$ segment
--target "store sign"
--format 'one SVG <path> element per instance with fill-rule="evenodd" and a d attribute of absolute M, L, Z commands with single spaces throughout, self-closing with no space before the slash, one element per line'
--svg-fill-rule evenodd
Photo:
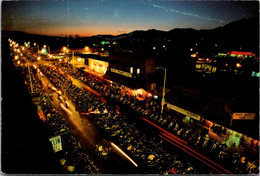
<path fill-rule="evenodd" d="M 193 113 L 189 111 L 188 111 L 176 106 L 169 103 L 166 103 L 168 108 L 169 108 L 176 111 L 188 116 L 196 120 L 200 120 L 200 115 Z"/>
<path fill-rule="evenodd" d="M 233 119 L 242 120 L 254 120 L 256 115 L 255 113 L 233 113 Z"/>
<path fill-rule="evenodd" d="M 132 74 L 131 73 L 120 70 L 112 68 L 111 67 L 111 72 L 113 72 L 124 76 L 132 78 Z"/>
<path fill-rule="evenodd" d="M 56 137 L 49 138 L 49 140 L 52 144 L 52 145 L 54 152 L 57 152 L 62 150 L 62 146 L 61 137 L 60 135 L 58 136 L 54 136 Z"/>

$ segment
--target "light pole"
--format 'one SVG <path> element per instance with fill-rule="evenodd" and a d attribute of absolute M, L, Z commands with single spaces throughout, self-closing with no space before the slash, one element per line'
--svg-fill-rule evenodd
<path fill-rule="evenodd" d="M 160 67 L 156 67 L 156 69 L 160 69 L 160 68 L 164 70 L 164 81 L 163 92 L 162 96 L 161 109 L 161 115 L 163 112 L 165 100 L 165 91 L 166 77 L 167 68 Z"/>

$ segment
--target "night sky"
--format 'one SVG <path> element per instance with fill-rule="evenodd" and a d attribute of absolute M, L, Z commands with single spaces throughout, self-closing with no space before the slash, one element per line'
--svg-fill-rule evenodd
<path fill-rule="evenodd" d="M 56 35 L 71 35 L 88 36 L 100 34 L 109 34 L 116 35 L 131 32 L 135 30 L 143 30 L 154 29 L 166 31 L 177 28 L 212 29 L 243 18 L 258 17 L 259 11 L 259 1 L 230 1 L 212 1 L 169 1 L 149 0 L 145 1 L 137 0 L 130 0 L 126 1 L 120 0 L 100 0 L 92 1 L 74 0 L 76 1 L 68 0 L 60 1 L 2 1 L 2 30 L 20 31 L 37 34 Z"/>

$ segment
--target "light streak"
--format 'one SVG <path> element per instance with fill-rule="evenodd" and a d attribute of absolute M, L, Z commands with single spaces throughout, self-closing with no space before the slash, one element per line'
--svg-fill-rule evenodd
<path fill-rule="evenodd" d="M 56 91 L 57 89 L 54 87 L 51 88 Z"/>
<path fill-rule="evenodd" d="M 167 13 L 174 13 L 184 15 L 193 17 L 207 20 L 212 21 L 216 21 L 220 23 L 224 23 L 224 21 L 222 20 L 217 19 L 208 17 L 201 16 L 196 14 L 188 13 L 183 11 L 175 10 L 171 8 L 166 8 L 166 7 L 153 4 L 146 4 L 148 5 L 152 6 L 152 7 L 164 10 Z M 143 3 L 145 4 L 147 3 Z"/>
<path fill-rule="evenodd" d="M 197 152 L 185 145 L 175 140 L 175 139 L 168 135 L 164 133 L 160 133 L 163 135 L 166 137 L 167 137 L 173 141 L 178 143 L 180 145 L 184 147 L 194 153 L 200 156 L 208 161 L 214 165 L 217 166 L 222 169 L 226 172 L 230 174 L 232 174 L 232 173 L 222 167 L 209 159 Z M 179 148 L 181 148 L 185 151 L 201 161 L 202 161 L 202 160 L 198 158 L 183 148 L 179 146 Z M 213 169 L 213 166 L 212 167 Z"/>
<path fill-rule="evenodd" d="M 117 146 L 113 143 L 111 141 L 111 145 L 114 147 L 121 153 L 130 161 L 136 166 L 134 167 L 138 167 L 138 165 L 126 154 Z"/>
<path fill-rule="evenodd" d="M 163 132 L 167 134 L 176 140 L 180 141 L 185 144 L 189 144 L 187 142 L 175 136 L 169 132 L 155 124 L 148 120 L 144 118 L 140 118 L 143 120 L 149 123 Z"/>
<path fill-rule="evenodd" d="M 63 104 L 60 104 L 61 107 L 66 111 L 71 114 L 73 113 L 67 109 Z"/>
<path fill-rule="evenodd" d="M 202 160 L 196 156 L 186 150 L 180 146 L 176 144 L 164 137 L 160 135 L 159 136 L 161 137 L 165 140 L 178 147 L 179 148 L 180 148 L 187 153 L 191 155 L 199 160 L 212 168 L 222 174 L 223 174 L 223 173 L 214 167 L 210 165 L 206 162 Z"/>
<path fill-rule="evenodd" d="M 192 152 L 200 156 L 216 166 L 217 166 L 222 169 L 226 172 L 230 174 L 232 173 L 230 172 L 224 168 L 214 162 L 210 160 L 204 156 L 193 150 L 184 144 L 187 144 L 187 142 L 179 138 L 172 134 L 160 127 L 155 124 L 144 118 L 140 118 L 143 120 L 149 123 L 157 128 L 162 131 L 161 134 L 169 138 L 173 141 L 186 148 Z M 184 148 L 183 150 L 185 150 Z M 193 154 L 192 156 L 194 156 Z"/>

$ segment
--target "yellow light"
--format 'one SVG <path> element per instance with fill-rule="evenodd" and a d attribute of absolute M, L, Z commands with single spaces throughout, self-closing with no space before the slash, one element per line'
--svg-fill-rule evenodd
<path fill-rule="evenodd" d="M 67 49 L 68 48 L 64 46 L 62 49 L 65 53 Z"/>
<path fill-rule="evenodd" d="M 21 56 L 23 56 L 22 52 L 20 55 Z"/>
<path fill-rule="evenodd" d="M 17 63 L 19 66 L 20 62 L 20 61 L 18 61 Z"/>
<path fill-rule="evenodd" d="M 190 48 L 190 51 L 193 51 L 193 48 Z"/>
<path fill-rule="evenodd" d="M 69 52 L 69 49 L 67 49 L 66 52 Z"/>
<path fill-rule="evenodd" d="M 239 62 L 238 64 L 237 62 L 236 67 L 238 67 L 238 68 L 242 66 Z"/>
<path fill-rule="evenodd" d="M 22 47 L 22 51 L 23 50 L 26 48 Z"/>
<path fill-rule="evenodd" d="M 157 47 L 153 47 L 153 50 L 157 49 L 155 48 Z"/>
<path fill-rule="evenodd" d="M 163 45 L 163 48 L 165 48 L 165 45 Z"/>
<path fill-rule="evenodd" d="M 46 48 L 46 45 L 42 46 L 45 48 Z"/>
<path fill-rule="evenodd" d="M 40 59 L 41 61 L 41 59 L 40 55 L 39 57 L 37 57 L 38 62 Z"/>
<path fill-rule="evenodd" d="M 103 51 L 104 51 L 104 48 L 100 49 Z"/>
<path fill-rule="evenodd" d="M 18 58 L 18 56 L 15 56 L 16 61 Z"/>
<path fill-rule="evenodd" d="M 135 167 L 138 167 L 138 165 L 125 153 L 117 146 L 113 143 L 110 144 L 114 147 L 128 159 Z"/>
<path fill-rule="evenodd" d="M 85 50 L 88 51 L 89 49 L 89 47 L 87 46 L 85 46 Z"/>
<path fill-rule="evenodd" d="M 34 46 L 36 46 L 36 43 L 34 43 Z"/>

